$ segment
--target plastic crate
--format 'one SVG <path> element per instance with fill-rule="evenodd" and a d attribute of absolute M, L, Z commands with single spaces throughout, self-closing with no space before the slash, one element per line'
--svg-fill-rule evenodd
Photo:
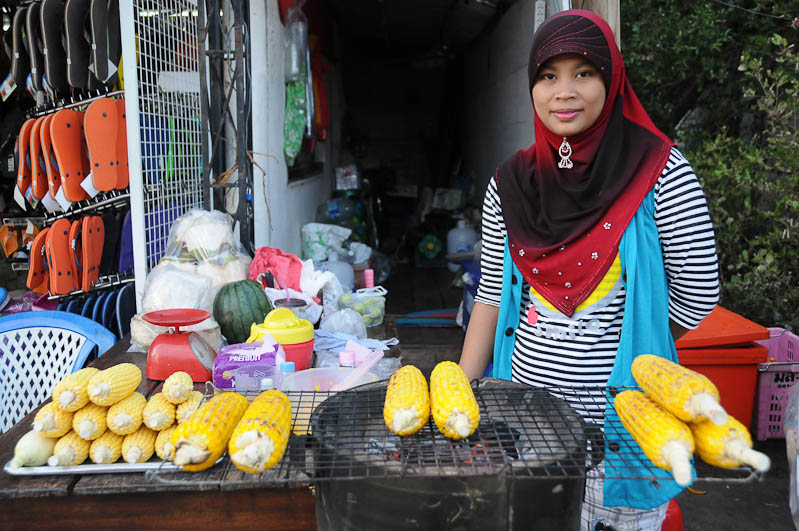
<path fill-rule="evenodd" d="M 780 328 L 769 328 L 770 338 L 756 342 L 768 348 L 768 361 L 758 365 L 758 391 L 756 413 L 756 438 L 760 440 L 784 438 L 783 423 L 783 414 L 790 390 L 799 377 L 799 336 Z"/>

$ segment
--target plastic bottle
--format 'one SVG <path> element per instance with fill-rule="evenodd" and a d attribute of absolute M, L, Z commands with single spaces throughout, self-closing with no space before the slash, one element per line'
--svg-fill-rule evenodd
<path fill-rule="evenodd" d="M 365 269 L 363 275 L 364 273 L 364 288 L 374 288 L 374 269 Z"/>
<path fill-rule="evenodd" d="M 260 382 L 260 391 L 262 392 L 268 390 L 274 389 L 274 382 L 272 378 L 262 378 Z"/>
<path fill-rule="evenodd" d="M 447 254 L 464 253 L 472 251 L 474 244 L 478 241 L 478 236 L 475 230 L 463 219 L 459 219 L 456 227 L 450 230 L 447 235 Z M 448 262 L 448 269 L 453 272 L 457 272 L 460 266 L 457 262 Z"/>
<path fill-rule="evenodd" d="M 354 271 L 352 267 L 349 263 L 343 261 L 339 261 L 337 253 L 331 251 L 328 256 L 328 260 L 322 263 L 326 270 L 332 272 L 337 277 L 345 292 L 350 292 L 354 290 Z"/>
<path fill-rule="evenodd" d="M 291 377 L 295 372 L 295 363 L 290 361 L 285 361 L 280 364 L 279 383 L 280 390 L 285 391 L 289 390 L 289 381 Z"/>

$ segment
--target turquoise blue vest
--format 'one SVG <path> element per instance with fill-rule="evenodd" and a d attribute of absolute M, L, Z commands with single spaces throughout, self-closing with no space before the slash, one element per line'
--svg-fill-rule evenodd
<path fill-rule="evenodd" d="M 677 354 L 669 327 L 667 282 L 657 228 L 654 219 L 654 192 L 650 191 L 622 236 L 619 249 L 623 280 L 626 291 L 625 308 L 619 347 L 607 387 L 637 387 L 631 372 L 631 364 L 636 355 L 646 353 L 657 354 L 676 362 Z M 604 505 L 650 509 L 661 505 L 677 495 L 683 489 L 672 480 L 670 473 L 655 467 L 642 452 L 633 457 L 626 450 L 623 462 L 612 448 L 618 448 L 618 433 L 625 431 L 612 406 L 612 397 L 608 396 L 608 403 L 605 414 L 605 462 Z M 511 362 L 515 341 L 515 332 L 519 324 L 521 299 L 521 274 L 512 259 L 506 240 L 505 249 L 501 300 L 494 346 L 493 377 L 511 380 Z M 647 477 L 641 480 L 620 479 L 626 477 Z M 621 447 L 628 448 L 629 435 Z M 518 281 L 514 284 L 511 279 L 515 274 Z"/>

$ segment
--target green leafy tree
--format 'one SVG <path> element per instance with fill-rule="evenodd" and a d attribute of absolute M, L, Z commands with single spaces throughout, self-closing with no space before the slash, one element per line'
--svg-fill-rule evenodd
<path fill-rule="evenodd" d="M 797 29 L 787 20 L 761 16 L 737 9 L 726 8 L 714 2 L 622 1 L 623 50 L 634 88 L 657 125 L 676 138 L 702 181 L 717 234 L 717 247 L 721 268 L 723 305 L 761 324 L 799 329 L 799 132 L 799 60 L 797 54 Z M 765 14 L 794 15 L 787 9 L 796 3 L 773 1 L 748 2 L 745 8 Z M 663 23 L 671 16 L 673 23 Z"/>

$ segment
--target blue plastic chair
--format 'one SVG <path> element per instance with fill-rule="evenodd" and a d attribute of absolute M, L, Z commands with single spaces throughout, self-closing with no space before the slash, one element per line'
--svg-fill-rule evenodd
<path fill-rule="evenodd" d="M 62 311 L 33 311 L 8 315 L 0 319 L 0 410 L 0 433 L 4 432 L 50 397 L 53 386 L 67 375 L 83 367 L 91 353 L 96 349 L 98 357 L 115 344 L 115 336 L 104 327 L 82 316 Z"/>

